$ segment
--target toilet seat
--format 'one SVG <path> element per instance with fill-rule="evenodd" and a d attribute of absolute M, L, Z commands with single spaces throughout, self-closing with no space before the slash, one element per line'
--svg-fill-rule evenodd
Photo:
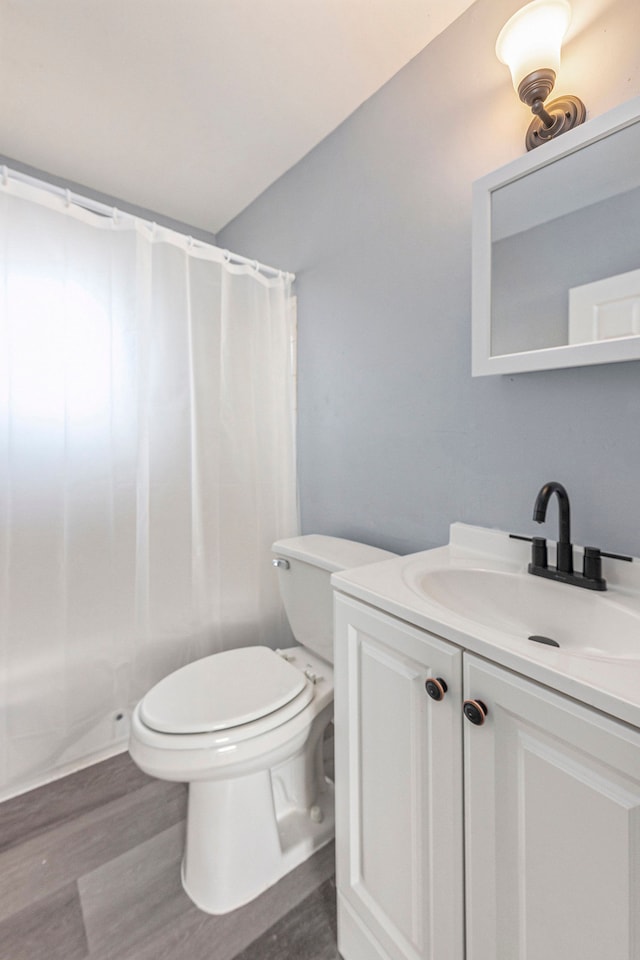
<path fill-rule="evenodd" d="M 259 727 L 261 732 L 266 732 L 302 710 L 313 698 L 313 686 L 302 672 L 267 646 L 255 646 L 224 651 L 191 663 L 164 678 L 149 691 L 140 704 L 140 719 L 148 729 L 164 734 L 183 736 L 224 732 L 224 740 L 229 742 L 229 735 L 234 728 L 241 728 L 238 733 Z"/>

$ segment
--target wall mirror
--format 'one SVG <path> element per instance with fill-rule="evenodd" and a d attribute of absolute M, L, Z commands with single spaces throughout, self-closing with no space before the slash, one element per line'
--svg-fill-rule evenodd
<path fill-rule="evenodd" d="M 509 373 L 640 359 L 640 98 L 636 98 L 550 142 L 476 182 L 473 188 L 473 228 L 472 371 L 474 376 Z"/>

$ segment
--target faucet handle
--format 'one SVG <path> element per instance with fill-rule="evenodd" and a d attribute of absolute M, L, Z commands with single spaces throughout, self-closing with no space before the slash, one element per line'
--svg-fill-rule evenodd
<path fill-rule="evenodd" d="M 588 579 L 593 580 L 598 580 L 602 579 L 602 566 L 601 561 L 602 553 L 599 548 L 589 546 L 585 546 L 583 560 L 583 576 Z"/>
<path fill-rule="evenodd" d="M 600 551 L 600 555 L 603 557 L 614 559 L 621 561 L 629 562 L 633 562 L 633 558 L 629 556 L 622 555 Z"/>
<path fill-rule="evenodd" d="M 547 542 L 545 538 L 541 537 L 532 537 L 532 563 L 535 567 L 542 568 L 547 568 L 548 564 L 547 547 Z"/>
<path fill-rule="evenodd" d="M 547 570 L 548 564 L 547 543 L 546 538 L 540 537 L 531 537 L 513 534 L 509 534 L 510 538 L 532 543 L 531 562 L 528 568 L 543 569 Z"/>
<path fill-rule="evenodd" d="M 531 537 L 513 534 L 509 534 L 509 538 L 529 542 L 532 544 L 531 566 L 544 569 L 548 568 L 547 545 L 546 538 L 540 537 Z"/>
<path fill-rule="evenodd" d="M 583 576 L 588 579 L 605 582 L 602 577 L 602 568 L 601 557 L 627 562 L 633 562 L 633 558 L 628 556 L 611 553 L 603 551 L 598 548 L 589 546 L 584 546 L 583 571 Z"/>

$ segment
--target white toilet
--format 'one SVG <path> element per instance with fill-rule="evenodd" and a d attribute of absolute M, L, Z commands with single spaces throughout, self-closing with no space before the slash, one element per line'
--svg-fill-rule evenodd
<path fill-rule="evenodd" d="M 283 603 L 298 646 L 276 651 L 264 646 L 234 649 L 209 656 L 181 668 L 158 683 L 134 709 L 129 752 L 138 766 L 153 777 L 189 783 L 186 846 L 182 869 L 182 886 L 197 906 L 208 913 L 221 914 L 247 903 L 334 837 L 333 784 L 325 777 L 322 752 L 324 731 L 333 717 L 333 641 L 331 573 L 391 558 L 389 552 L 347 540 L 319 535 L 308 535 L 275 542 L 273 549 Z"/>

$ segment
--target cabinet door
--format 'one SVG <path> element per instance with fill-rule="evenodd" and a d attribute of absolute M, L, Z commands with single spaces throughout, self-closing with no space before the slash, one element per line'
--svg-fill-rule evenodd
<path fill-rule="evenodd" d="M 467 897 L 467 960 L 640 960 L 640 732 L 471 655 L 464 654 L 465 696 L 483 701 L 489 711 L 482 727 L 464 721 Z"/>
<path fill-rule="evenodd" d="M 454 646 L 348 598 L 336 594 L 335 674 L 336 816 L 339 949 L 345 960 L 463 960 L 462 779 L 461 651 Z M 441 701 L 428 697 L 424 680 L 431 675 L 445 680 L 448 690 Z"/>

